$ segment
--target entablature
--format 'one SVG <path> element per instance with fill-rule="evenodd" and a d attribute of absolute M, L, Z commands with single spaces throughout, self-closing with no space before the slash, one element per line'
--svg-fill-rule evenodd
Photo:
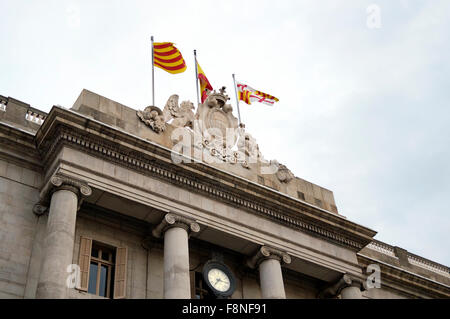
<path fill-rule="evenodd" d="M 72 111 L 57 107 L 53 107 L 44 123 L 36 134 L 36 144 L 42 156 L 44 165 L 48 168 L 53 161 L 63 145 L 79 149 L 87 153 L 126 167 L 145 175 L 149 175 L 173 184 L 182 186 L 196 192 L 259 215 L 292 228 L 303 231 L 335 243 L 355 251 L 359 251 L 371 241 L 376 232 L 370 229 L 352 222 L 340 216 L 328 212 L 258 184 L 220 170 L 205 163 L 179 164 L 172 163 L 171 150 L 120 130 Z"/>

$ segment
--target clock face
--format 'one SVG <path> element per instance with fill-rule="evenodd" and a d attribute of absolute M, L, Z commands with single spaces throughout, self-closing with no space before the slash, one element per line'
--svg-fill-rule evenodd
<path fill-rule="evenodd" d="M 213 268 L 211 269 L 210 269 L 207 275 L 208 276 L 208 280 L 214 289 L 221 292 L 225 292 L 229 290 L 231 285 L 229 277 L 221 270 L 217 268 Z"/>
<path fill-rule="evenodd" d="M 206 262 L 204 266 L 202 271 L 204 280 L 211 291 L 219 298 L 225 298 L 231 296 L 235 290 L 236 286 L 236 281 L 234 276 L 231 270 L 222 262 L 211 260 Z"/>

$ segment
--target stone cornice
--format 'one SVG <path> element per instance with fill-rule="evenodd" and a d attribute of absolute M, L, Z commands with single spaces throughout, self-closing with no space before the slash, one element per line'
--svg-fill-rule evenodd
<path fill-rule="evenodd" d="M 202 163 L 188 164 L 174 164 L 171 160 L 171 151 L 151 142 L 124 132 L 69 110 L 54 107 L 36 135 L 36 143 L 42 155 L 44 164 L 48 166 L 52 163 L 61 147 L 67 145 L 150 176 L 155 177 L 216 199 L 275 221 L 336 243 L 356 251 L 360 250 L 371 241 L 376 232 L 331 213 L 325 212 L 290 197 L 268 189 L 257 184 Z"/>
<path fill-rule="evenodd" d="M 24 166 L 37 171 L 41 171 L 43 167 L 40 159 L 40 155 L 37 150 L 35 143 L 35 139 L 34 134 L 14 127 L 12 125 L 0 121 L 0 157 L 13 162 L 20 166 Z"/>
<path fill-rule="evenodd" d="M 400 268 L 385 263 L 380 261 L 358 253 L 357 255 L 359 264 L 365 268 L 371 264 L 376 264 L 380 266 L 381 274 L 381 286 L 385 288 L 388 287 L 391 289 L 396 290 L 413 298 L 450 298 L 450 286 L 444 284 L 421 276 Z"/>
<path fill-rule="evenodd" d="M 264 245 L 259 248 L 255 255 L 247 260 L 247 266 L 248 266 L 252 269 L 254 269 L 258 267 L 261 262 L 267 259 L 275 259 L 279 261 L 280 263 L 285 264 L 290 264 L 291 262 L 291 257 L 285 252 L 272 247 L 266 246 Z"/>

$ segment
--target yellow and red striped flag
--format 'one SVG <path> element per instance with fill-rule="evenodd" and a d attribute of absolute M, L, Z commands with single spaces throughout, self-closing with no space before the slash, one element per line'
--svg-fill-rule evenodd
<path fill-rule="evenodd" d="M 201 101 L 203 104 L 207 97 L 207 90 L 211 91 L 214 89 L 213 88 L 209 82 L 204 72 L 200 66 L 198 62 L 197 61 L 197 65 L 198 79 L 200 83 Z"/>
<path fill-rule="evenodd" d="M 251 106 L 251 102 L 259 102 L 268 105 L 273 105 L 274 103 L 279 101 L 279 99 L 273 96 L 255 89 L 245 84 L 238 82 L 237 81 L 238 94 L 238 98 Z"/>
<path fill-rule="evenodd" d="M 153 45 L 153 62 L 155 66 L 160 68 L 170 73 L 174 74 L 181 73 L 185 71 L 187 67 L 184 59 L 180 51 L 175 47 L 173 43 L 169 42 L 162 42 L 158 43 L 156 41 Z"/>

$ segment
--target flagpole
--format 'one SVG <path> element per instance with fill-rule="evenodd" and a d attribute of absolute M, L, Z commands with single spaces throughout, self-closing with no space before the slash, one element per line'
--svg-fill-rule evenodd
<path fill-rule="evenodd" d="M 155 102 L 154 85 L 154 47 L 153 43 L 154 39 L 152 35 L 151 37 L 151 41 L 152 57 L 152 106 L 155 106 Z"/>
<path fill-rule="evenodd" d="M 196 84 L 196 91 L 197 101 L 197 105 L 200 105 L 199 94 L 199 86 L 198 81 L 199 83 L 198 74 L 197 59 L 196 54 L 196 50 L 194 50 L 195 67 Z"/>
<path fill-rule="evenodd" d="M 238 117 L 239 123 L 239 127 L 241 124 L 241 119 L 239 105 L 239 101 L 237 91 L 236 81 L 235 78 L 235 74 L 232 74 L 234 85 L 236 99 L 237 103 Z"/>

